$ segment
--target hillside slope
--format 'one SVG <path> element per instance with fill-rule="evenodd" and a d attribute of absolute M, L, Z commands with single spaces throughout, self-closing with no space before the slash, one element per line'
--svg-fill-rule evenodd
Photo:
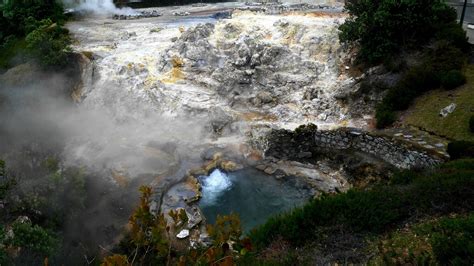
<path fill-rule="evenodd" d="M 467 79 L 467 83 L 456 90 L 446 91 L 448 90 L 437 90 L 429 92 L 417 99 L 402 118 L 402 124 L 405 126 L 413 126 L 453 140 L 469 140 L 474 141 L 474 134 L 469 131 L 469 119 L 474 113 L 474 64 L 466 66 L 465 73 Z M 439 115 L 439 111 L 452 103 L 455 103 L 457 106 L 454 112 L 443 118 Z"/>

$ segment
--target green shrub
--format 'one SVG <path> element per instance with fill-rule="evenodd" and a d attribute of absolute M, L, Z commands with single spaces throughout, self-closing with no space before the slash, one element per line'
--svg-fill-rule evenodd
<path fill-rule="evenodd" d="M 41 21 L 41 25 L 26 36 L 27 47 L 30 51 L 39 61 L 41 65 L 48 67 L 58 67 L 66 65 L 68 62 L 68 56 L 71 50 L 69 46 L 71 44 L 71 40 L 66 29 L 62 28 L 48 19 Z"/>
<path fill-rule="evenodd" d="M 406 71 L 397 85 L 397 86 L 405 89 L 404 93 L 410 93 L 409 97 L 415 97 L 435 87 L 439 86 L 439 79 L 437 78 L 436 71 L 434 68 L 433 63 L 429 62 L 423 62 L 419 65 L 413 67 Z"/>
<path fill-rule="evenodd" d="M 466 78 L 462 72 L 458 70 L 452 70 L 450 71 L 442 74 L 441 77 L 441 84 L 443 88 L 449 90 L 454 89 L 466 83 Z"/>
<path fill-rule="evenodd" d="M 345 7 L 351 16 L 340 27 L 340 40 L 344 43 L 357 43 L 360 47 L 360 51 L 357 60 L 371 64 L 381 63 L 384 59 L 396 57 L 400 51 L 410 49 L 419 49 L 432 40 L 436 38 L 451 38 L 459 35 L 459 30 L 453 26 L 456 22 L 457 16 L 455 10 L 447 5 L 444 1 L 438 0 L 432 0 L 420 1 L 416 0 L 398 1 L 387 0 L 373 1 L 365 0 L 359 1 L 351 0 L 346 3 Z"/>
<path fill-rule="evenodd" d="M 415 90 L 411 89 L 408 87 L 401 86 L 397 86 L 390 89 L 384 98 L 381 104 L 383 108 L 376 110 L 378 115 L 378 111 L 386 111 L 386 109 L 395 110 L 403 110 L 407 108 L 411 103 L 416 94 L 417 94 Z"/>
<path fill-rule="evenodd" d="M 415 179 L 420 177 L 420 173 L 419 173 L 414 170 L 398 170 L 400 171 L 396 171 L 390 180 L 391 182 L 391 184 L 398 185 L 406 185 L 410 183 Z"/>
<path fill-rule="evenodd" d="M 466 141 L 453 141 L 448 144 L 448 146 L 447 151 L 450 156 L 451 159 L 456 159 L 470 157 L 474 157 L 474 142 Z"/>
<path fill-rule="evenodd" d="M 446 170 L 453 171 L 467 170 L 474 171 L 474 159 L 466 158 L 468 159 L 459 159 L 452 161 L 450 161 L 440 166 L 440 169 Z"/>
<path fill-rule="evenodd" d="M 0 17 L 0 44 L 3 43 L 5 38 L 11 35 L 22 38 L 35 29 L 34 24 L 44 19 L 50 19 L 55 22 L 61 24 L 65 21 L 66 18 L 63 11 L 63 7 L 59 1 L 49 0 L 30 0 L 26 1 L 22 0 L 15 0 L 13 1 L 8 1 L 4 4 L 0 6 L 0 12 L 4 15 Z"/>
<path fill-rule="evenodd" d="M 442 40 L 435 43 L 432 48 L 426 50 L 423 55 L 422 61 L 423 67 L 430 69 L 437 75 L 448 72 L 452 70 L 461 70 L 466 63 L 466 55 L 458 48 L 452 45 L 450 42 Z"/>
<path fill-rule="evenodd" d="M 396 56 L 394 57 L 390 57 L 384 60 L 384 67 L 389 71 L 394 73 L 398 73 L 401 72 L 406 69 L 407 65 L 406 62 L 402 56 Z"/>
<path fill-rule="evenodd" d="M 474 261 L 474 214 L 472 214 L 465 218 L 447 218 L 440 220 L 438 224 L 434 226 L 433 232 L 430 241 L 437 260 L 441 265 L 471 265 Z"/>
<path fill-rule="evenodd" d="M 396 117 L 395 113 L 390 107 L 383 103 L 379 104 L 376 110 L 376 127 L 380 129 L 380 128 L 384 128 L 391 125 L 392 124 L 396 121 Z"/>
<path fill-rule="evenodd" d="M 442 26 L 438 31 L 436 35 L 436 39 L 441 40 L 445 40 L 462 51 L 465 52 L 469 51 L 470 47 L 466 33 L 462 27 L 457 23 L 450 23 Z"/>
<path fill-rule="evenodd" d="M 469 122 L 469 126 L 471 133 L 474 133 L 474 115 L 470 117 Z"/>
<path fill-rule="evenodd" d="M 5 229 L 1 227 L 2 231 L 0 233 L 0 262 L 2 259 L 5 261 L 17 259 L 15 258 L 8 258 L 8 253 L 3 254 L 3 258 L 2 257 L 2 247 L 19 248 L 18 259 L 23 259 L 26 257 L 36 258 L 42 262 L 44 258 L 53 254 L 57 246 L 58 242 L 55 236 L 49 231 L 37 225 L 33 225 L 29 219 L 25 221 L 15 221 L 11 226 L 13 235 L 9 237 L 5 233 Z"/>
<path fill-rule="evenodd" d="M 474 212 L 468 216 L 450 217 L 444 217 L 440 219 L 432 220 L 409 226 L 383 237 L 377 241 L 378 253 L 368 265 L 393 265 L 395 260 L 398 265 L 470 265 L 474 258 L 474 249 L 472 249 L 474 242 Z"/>

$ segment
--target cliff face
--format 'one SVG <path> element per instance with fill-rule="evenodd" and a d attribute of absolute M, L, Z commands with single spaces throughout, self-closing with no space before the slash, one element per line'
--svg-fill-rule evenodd
<path fill-rule="evenodd" d="M 184 32 L 163 55 L 160 68 L 169 74 L 176 70 L 176 60 L 180 60 L 179 69 L 183 80 L 171 80 L 180 83 L 188 83 L 209 89 L 220 98 L 229 104 L 233 111 L 258 110 L 272 116 L 279 121 L 287 123 L 299 123 L 305 121 L 337 123 L 345 119 L 350 119 L 345 108 L 335 99 L 335 94 L 353 85 L 355 81 L 346 75 L 341 69 L 344 54 L 338 41 L 337 26 L 344 18 L 330 16 L 314 17 L 310 15 L 304 16 L 268 16 L 247 12 L 234 12 L 232 19 L 220 21 L 216 24 L 203 24 Z M 229 112 L 228 107 L 223 107 L 224 112 Z"/>

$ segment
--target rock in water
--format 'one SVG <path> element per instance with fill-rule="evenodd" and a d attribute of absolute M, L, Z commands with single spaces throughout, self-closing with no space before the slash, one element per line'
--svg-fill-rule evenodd
<path fill-rule="evenodd" d="M 179 239 L 183 239 L 188 237 L 190 233 L 188 229 L 184 229 L 182 230 L 178 233 L 176 237 Z"/>
<path fill-rule="evenodd" d="M 440 113 L 439 113 L 441 117 L 445 117 L 452 113 L 456 108 L 457 105 L 454 103 L 452 103 L 446 107 L 442 109 L 441 109 Z"/>

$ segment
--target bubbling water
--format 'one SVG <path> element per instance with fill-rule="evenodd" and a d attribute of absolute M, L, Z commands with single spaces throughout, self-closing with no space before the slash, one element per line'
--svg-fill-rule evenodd
<path fill-rule="evenodd" d="M 232 183 L 230 179 L 227 174 L 223 172 L 216 168 L 208 177 L 203 178 L 203 183 L 202 187 L 203 193 L 207 196 L 202 199 L 204 204 L 210 204 L 210 205 L 214 204 L 223 193 L 228 190 L 232 187 Z"/>
<path fill-rule="evenodd" d="M 202 185 L 202 197 L 199 203 L 200 208 L 203 212 L 207 222 L 211 224 L 215 223 L 218 215 L 226 215 L 232 213 L 237 213 L 240 217 L 243 230 L 247 232 L 256 226 L 263 223 L 270 217 L 279 213 L 287 211 L 297 206 L 301 206 L 311 197 L 312 193 L 310 189 L 296 178 L 289 177 L 284 180 L 279 180 L 262 172 L 250 168 L 246 168 L 235 172 L 225 173 L 218 170 L 213 171 L 209 176 L 201 176 L 200 178 Z"/>

